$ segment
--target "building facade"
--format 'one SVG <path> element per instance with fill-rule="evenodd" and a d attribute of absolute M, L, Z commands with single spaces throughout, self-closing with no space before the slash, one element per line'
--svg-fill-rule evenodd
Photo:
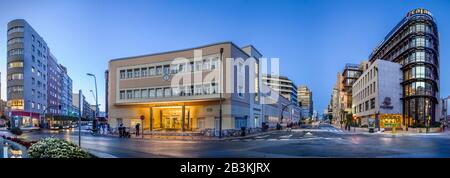
<path fill-rule="evenodd" d="M 381 44 L 376 47 L 369 58 L 371 63 L 381 59 L 398 63 L 402 65 L 403 79 L 402 85 L 403 89 L 403 94 L 402 98 L 403 108 L 404 125 L 411 126 L 423 126 L 433 124 L 440 119 L 439 94 L 440 83 L 439 68 L 440 63 L 439 52 L 439 35 L 436 23 L 432 15 L 428 10 L 422 9 L 416 9 L 409 12 L 398 25 L 393 28 L 384 39 Z"/>
<path fill-rule="evenodd" d="M 362 125 L 368 125 L 370 119 L 380 128 L 391 127 L 389 124 L 401 122 L 402 114 L 402 105 L 401 101 L 402 95 L 402 88 L 400 83 L 402 82 L 402 73 L 400 69 L 401 67 L 399 64 L 382 60 L 377 60 L 367 69 L 361 75 L 353 84 L 352 93 L 352 106 L 353 110 L 352 112 L 355 119 Z M 399 123 L 397 127 L 401 126 Z"/>
<path fill-rule="evenodd" d="M 72 93 L 72 102 L 73 114 L 78 116 L 79 115 L 80 107 L 82 107 L 82 112 L 81 116 L 83 120 L 87 120 L 91 121 L 94 120 L 95 116 L 95 104 L 94 106 L 94 110 L 91 104 L 87 102 L 85 97 L 86 96 L 82 95 L 82 106 L 80 106 L 80 97 L 79 93 Z"/>
<path fill-rule="evenodd" d="M 274 90 L 278 92 L 284 97 L 296 105 L 298 104 L 297 97 L 297 88 L 293 81 L 288 78 L 289 77 L 276 75 L 263 74 L 262 77 L 262 81 L 264 85 L 268 86 Z"/>
<path fill-rule="evenodd" d="M 11 109 L 10 115 L 13 126 L 22 127 L 30 127 L 37 126 L 44 120 L 43 115 L 46 109 L 47 103 L 47 76 L 47 69 L 48 47 L 46 43 L 40 35 L 24 20 L 14 20 L 8 23 L 7 38 L 8 39 L 7 46 L 7 102 Z"/>
<path fill-rule="evenodd" d="M 313 96 L 312 92 L 307 86 L 303 85 L 297 87 L 297 94 L 298 104 L 301 109 L 301 115 L 302 119 L 305 119 L 312 118 L 313 114 Z"/>
<path fill-rule="evenodd" d="M 113 128 L 122 124 L 127 127 L 133 127 L 138 123 L 143 123 L 143 129 L 150 132 L 167 131 L 200 132 L 208 136 L 218 136 L 221 130 L 223 135 L 229 135 L 244 128 L 248 131 L 254 131 L 271 122 L 279 122 L 281 105 L 274 103 L 270 106 L 265 107 L 261 103 L 260 87 L 262 87 L 259 60 L 262 55 L 252 45 L 240 48 L 231 42 L 223 42 L 189 49 L 132 57 L 110 60 L 108 71 L 108 121 Z"/>
<path fill-rule="evenodd" d="M 66 70 L 61 70 L 61 65 L 56 62 L 56 58 L 52 55 L 49 48 L 44 40 L 24 19 L 11 20 L 8 24 L 7 39 L 7 99 L 8 105 L 11 111 L 8 116 L 11 117 L 13 126 L 22 127 L 34 127 L 44 125 L 46 121 L 45 114 L 50 114 L 62 115 L 64 114 L 59 107 L 65 98 L 61 98 L 61 91 L 66 90 L 71 90 L 71 83 L 64 87 L 61 83 L 61 73 L 67 74 Z M 66 74 L 65 79 L 72 80 Z"/>

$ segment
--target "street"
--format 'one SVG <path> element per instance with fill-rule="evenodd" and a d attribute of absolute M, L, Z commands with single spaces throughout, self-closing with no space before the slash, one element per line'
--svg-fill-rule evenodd
<path fill-rule="evenodd" d="M 329 125 L 322 124 L 317 128 L 294 129 L 290 132 L 284 131 L 277 131 L 252 137 L 239 139 L 203 141 L 167 140 L 155 139 L 151 140 L 147 139 L 124 139 L 108 136 L 94 136 L 87 133 L 82 133 L 82 147 L 92 152 L 102 153 L 108 157 L 119 157 L 123 158 L 134 157 L 173 157 L 190 158 L 227 157 L 250 158 L 255 157 L 259 158 L 308 157 L 355 157 L 359 158 L 386 157 L 450 157 L 450 137 L 447 135 L 422 135 L 408 136 L 352 133 L 344 132 Z M 54 136 L 78 143 L 77 132 L 69 131 L 39 131 L 33 132 L 25 133 L 20 137 L 31 140 L 37 140 L 44 137 Z"/>

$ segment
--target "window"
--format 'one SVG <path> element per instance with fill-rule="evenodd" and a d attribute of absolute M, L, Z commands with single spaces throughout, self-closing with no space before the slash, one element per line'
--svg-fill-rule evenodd
<path fill-rule="evenodd" d="M 210 68 L 210 60 L 203 60 L 203 70 L 209 70 Z"/>
<path fill-rule="evenodd" d="M 19 48 L 17 49 L 13 49 L 9 51 L 8 52 L 8 56 L 17 55 L 22 55 L 23 53 L 23 48 Z"/>
<path fill-rule="evenodd" d="M 15 73 L 13 74 L 9 74 L 7 78 L 9 79 L 7 80 L 22 80 L 23 78 L 23 74 L 21 73 Z"/>
<path fill-rule="evenodd" d="M 142 89 L 141 92 L 141 96 L 143 99 L 148 98 L 148 90 L 146 89 Z"/>
<path fill-rule="evenodd" d="M 22 26 L 17 26 L 13 27 L 9 29 L 8 30 L 8 34 L 11 34 L 17 32 L 24 32 L 24 27 Z"/>
<path fill-rule="evenodd" d="M 149 75 L 152 76 L 156 74 L 155 69 L 154 67 L 150 67 L 149 70 Z"/>
<path fill-rule="evenodd" d="M 140 76 L 140 69 L 134 69 L 134 78 L 139 78 Z"/>
<path fill-rule="evenodd" d="M 125 79 L 126 75 L 125 74 L 125 70 L 120 70 L 120 79 Z"/>
<path fill-rule="evenodd" d="M 195 95 L 202 95 L 203 93 L 202 85 L 201 84 L 199 85 L 195 85 Z"/>
<path fill-rule="evenodd" d="M 12 68 L 23 67 L 23 62 L 11 62 L 8 64 L 8 68 Z"/>
<path fill-rule="evenodd" d="M 170 74 L 170 65 L 164 65 L 163 68 L 163 74 Z"/>
<path fill-rule="evenodd" d="M 213 60 L 212 58 L 211 69 L 213 70 L 217 68 L 219 64 L 219 59 L 218 58 L 214 58 Z"/>
<path fill-rule="evenodd" d="M 31 104 L 31 108 L 34 109 L 35 107 L 35 102 L 32 102 Z"/>
<path fill-rule="evenodd" d="M 132 90 L 127 90 L 126 93 L 127 99 L 132 99 L 133 98 L 133 94 Z"/>
<path fill-rule="evenodd" d="M 36 56 L 32 55 L 32 62 L 35 62 L 35 57 Z"/>
<path fill-rule="evenodd" d="M 155 90 L 155 89 L 149 89 L 149 98 L 155 98 L 155 93 L 156 95 Z"/>
<path fill-rule="evenodd" d="M 204 84 L 203 87 L 203 94 L 207 95 L 211 93 L 210 84 Z"/>
<path fill-rule="evenodd" d="M 211 85 L 213 86 L 211 87 L 212 89 L 211 93 L 214 94 L 218 93 L 219 92 L 217 83 L 212 83 Z"/>
<path fill-rule="evenodd" d="M 375 108 L 375 98 L 372 98 L 370 101 L 370 108 L 373 109 Z"/>
<path fill-rule="evenodd" d="M 163 95 L 163 93 L 162 88 L 157 88 L 156 91 L 156 96 L 157 98 L 161 98 Z"/>
<path fill-rule="evenodd" d="M 421 36 L 422 37 L 417 37 L 416 40 L 416 45 L 420 47 L 424 47 L 425 45 L 425 37 Z"/>
<path fill-rule="evenodd" d="M 141 94 L 140 90 L 134 90 L 134 99 L 140 99 L 141 98 Z"/>
<path fill-rule="evenodd" d="M 141 68 L 141 77 L 147 77 L 148 73 L 148 68 Z"/>
<path fill-rule="evenodd" d="M 133 72 L 130 68 L 128 71 L 127 69 L 127 78 L 133 78 Z"/>
<path fill-rule="evenodd" d="M 32 78 L 32 85 L 36 84 L 35 83 L 35 78 Z"/>
<path fill-rule="evenodd" d="M 121 90 L 123 91 L 120 91 L 120 99 L 125 99 L 125 91 Z"/>
<path fill-rule="evenodd" d="M 10 45 L 17 43 L 23 43 L 23 37 L 16 37 L 18 38 L 13 38 L 9 40 L 8 40 L 7 44 Z"/>
<path fill-rule="evenodd" d="M 161 75 L 162 73 L 162 66 L 157 66 L 156 69 L 156 75 Z"/>
<path fill-rule="evenodd" d="M 176 64 L 172 64 L 170 67 L 171 73 L 174 74 L 178 73 L 178 66 Z"/>
<path fill-rule="evenodd" d="M 171 88 L 164 88 L 164 97 L 171 97 Z"/>
<path fill-rule="evenodd" d="M 425 32 L 425 25 L 423 24 L 417 24 L 416 27 L 416 31 L 419 32 Z"/>
<path fill-rule="evenodd" d="M 185 64 L 179 64 L 178 67 L 178 72 L 185 72 Z"/>

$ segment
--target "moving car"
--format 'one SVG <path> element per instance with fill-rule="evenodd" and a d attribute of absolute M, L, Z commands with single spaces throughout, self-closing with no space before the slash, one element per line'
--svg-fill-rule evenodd
<path fill-rule="evenodd" d="M 53 130 L 57 130 L 62 129 L 62 126 L 59 124 L 55 124 L 51 125 L 50 129 Z"/>

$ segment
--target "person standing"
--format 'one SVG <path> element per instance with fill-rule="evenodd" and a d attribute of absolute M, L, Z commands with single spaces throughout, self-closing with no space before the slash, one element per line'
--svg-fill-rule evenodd
<path fill-rule="evenodd" d="M 135 127 L 136 131 L 136 136 L 139 136 L 140 132 L 140 125 L 138 122 Z"/>

